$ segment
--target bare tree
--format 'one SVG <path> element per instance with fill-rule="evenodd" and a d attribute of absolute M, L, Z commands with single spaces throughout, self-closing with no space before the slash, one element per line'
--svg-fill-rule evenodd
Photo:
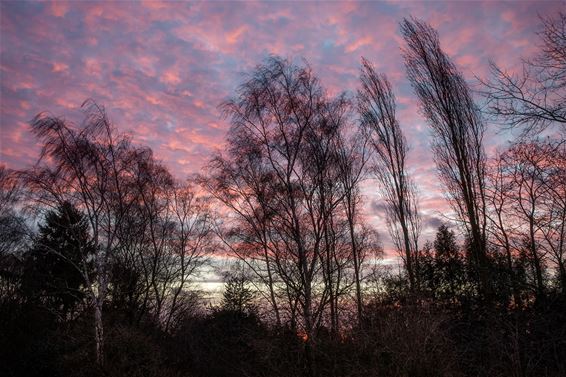
<path fill-rule="evenodd" d="M 301 322 L 307 337 L 307 357 L 310 369 L 314 368 L 312 350 L 315 334 L 315 317 L 324 300 L 315 300 L 322 239 L 321 220 L 325 214 L 315 202 L 315 187 L 309 179 L 303 153 L 309 131 L 320 119 L 320 107 L 322 103 L 322 90 L 310 69 L 295 66 L 277 58 L 270 58 L 265 65 L 258 66 L 249 79 L 240 86 L 237 97 L 223 105 L 223 109 L 233 122 L 229 142 L 243 153 L 250 150 L 265 164 L 270 173 L 272 193 L 275 197 L 271 204 L 272 217 L 268 243 L 274 248 L 275 266 L 279 277 L 284 283 L 290 297 L 296 299 L 301 311 Z"/>
<path fill-rule="evenodd" d="M 114 265 L 118 272 L 127 273 L 123 277 L 130 280 L 118 284 L 118 288 L 131 291 L 124 293 L 129 297 L 126 305 L 137 312 L 136 322 L 148 316 L 158 325 L 167 331 L 175 321 L 181 300 L 191 280 L 198 270 L 206 261 L 206 257 L 211 251 L 212 240 L 210 216 L 206 202 L 196 195 L 189 181 L 184 185 L 176 182 L 166 167 L 154 159 L 152 151 L 147 148 L 135 148 L 131 153 L 129 172 L 123 183 L 132 196 L 137 198 L 136 203 L 128 208 L 118 235 L 119 243 L 113 259 Z M 118 281 L 122 278 L 117 276 Z"/>
<path fill-rule="evenodd" d="M 141 234 L 144 240 L 138 249 L 138 259 L 142 268 L 145 284 L 144 307 L 150 303 L 154 306 L 152 312 L 157 323 L 162 319 L 163 311 L 168 292 L 168 288 L 175 278 L 171 270 L 174 263 L 170 251 L 169 244 L 174 228 L 172 217 L 171 204 L 174 185 L 173 177 L 163 166 L 155 161 L 150 150 L 138 152 L 132 162 L 133 181 L 132 188 L 138 198 L 139 205 L 131 208 L 135 209 L 132 215 L 142 220 L 140 224 L 142 227 Z"/>
<path fill-rule="evenodd" d="M 550 161 L 547 179 L 548 194 L 545 202 L 548 209 L 547 217 L 542 231 L 550 254 L 557 267 L 559 282 L 563 294 L 566 294 L 566 142 L 563 141 L 555 144 L 552 154 L 546 156 Z"/>
<path fill-rule="evenodd" d="M 234 215 L 223 219 L 222 224 L 217 233 L 226 248 L 245 263 L 254 276 L 259 281 L 259 285 L 266 288 L 268 292 L 264 297 L 270 304 L 277 326 L 281 325 L 281 318 L 276 275 L 274 263 L 276 259 L 275 255 L 277 251 L 270 242 L 269 234 L 271 225 L 274 195 L 271 188 L 272 176 L 265 164 L 259 156 L 260 152 L 256 145 L 248 145 L 249 149 L 239 149 L 243 146 L 239 145 L 229 148 L 227 156 L 217 156 L 210 162 L 210 174 L 206 177 L 201 177 L 200 182 L 210 194 L 227 208 Z M 259 293 L 264 294 L 264 289 L 258 289 Z"/>
<path fill-rule="evenodd" d="M 207 258 L 213 251 L 213 224 L 208 203 L 205 199 L 196 194 L 195 189 L 190 182 L 183 184 L 177 184 L 173 190 L 172 207 L 173 221 L 175 225 L 172 238 L 170 238 L 170 248 L 173 255 L 172 272 L 173 278 L 171 282 L 167 315 L 164 321 L 164 329 L 168 330 L 180 310 L 180 302 L 192 279 L 200 267 L 207 263 Z"/>
<path fill-rule="evenodd" d="M 485 170 L 485 157 L 482 144 L 485 126 L 480 113 L 472 98 L 469 88 L 462 75 L 441 48 L 437 32 L 426 23 L 413 19 L 405 19 L 401 24 L 401 31 L 408 46 L 403 51 L 408 77 L 420 101 L 420 107 L 428 121 L 433 134 L 432 146 L 437 167 L 451 204 L 466 227 L 471 239 L 471 251 L 474 263 L 478 266 L 480 289 L 486 298 L 491 295 L 491 290 L 486 252 L 486 224 L 484 182 Z"/>
<path fill-rule="evenodd" d="M 505 193 L 509 200 L 507 212 L 513 225 L 513 232 L 521 239 L 528 249 L 530 261 L 534 271 L 534 284 L 537 297 L 543 297 L 546 289 L 545 278 L 545 271 L 547 267 L 547 255 L 554 256 L 560 275 L 560 268 L 564 269 L 564 224 L 563 220 L 564 214 L 564 180 L 562 176 L 564 161 L 564 150 L 563 143 L 536 140 L 529 142 L 522 142 L 514 144 L 502 156 L 505 177 L 509 185 Z"/>
<path fill-rule="evenodd" d="M 510 193 L 514 188 L 513 184 L 506 173 L 506 167 L 502 155 L 497 155 L 492 161 L 488 169 L 486 191 L 486 201 L 488 205 L 487 217 L 489 222 L 488 230 L 490 234 L 490 243 L 496 248 L 504 251 L 507 271 L 509 272 L 513 291 L 514 304 L 519 307 L 522 305 L 521 294 L 521 289 L 515 269 L 515 262 L 519 249 L 515 237 L 517 225 L 512 221 L 512 214 L 509 210 L 512 200 Z"/>
<path fill-rule="evenodd" d="M 400 251 L 409 277 L 410 289 L 414 293 L 418 288 L 416 269 L 420 220 L 418 214 L 416 188 L 407 173 L 405 164 L 408 147 L 395 113 L 396 109 L 395 98 L 390 84 L 385 75 L 378 75 L 370 61 L 362 58 L 361 80 L 362 86 L 358 91 L 358 110 L 360 114 L 362 124 L 376 157 L 375 165 L 373 171 L 381 186 L 381 194 L 387 205 L 386 215 L 390 233 L 396 247 Z"/>
<path fill-rule="evenodd" d="M 369 157 L 367 145 L 367 138 L 359 137 L 363 135 L 355 132 L 350 138 L 342 141 L 339 149 L 337 165 L 339 172 L 339 177 L 343 191 L 342 207 L 344 208 L 350 242 L 351 256 L 353 267 L 358 324 L 362 324 L 363 312 L 363 293 L 362 289 L 364 253 L 365 249 L 363 223 L 361 219 L 361 203 L 360 182 L 365 178 L 367 170 L 366 167 Z"/>
<path fill-rule="evenodd" d="M 36 166 L 22 175 L 29 187 L 31 204 L 37 209 L 57 207 L 63 203 L 70 203 L 84 213 L 94 248 L 93 253 L 91 245 L 79 245 L 80 263 L 70 261 L 81 274 L 86 284 L 88 304 L 94 308 L 96 360 L 102 366 L 104 362 L 104 340 L 103 309 L 110 299 L 127 303 L 132 319 L 140 320 L 148 314 L 167 331 L 173 324 L 190 281 L 211 251 L 211 223 L 206 203 L 196 195 L 189 183 L 183 185 L 177 184 L 167 169 L 153 157 L 152 149 L 132 146 L 127 136 L 118 135 L 110 123 L 103 108 L 88 100 L 84 105 L 86 116 L 83 126 L 79 127 L 47 114 L 39 114 L 32 122 L 33 131 L 44 144 L 42 155 Z"/>
<path fill-rule="evenodd" d="M 12 209 L 14 204 L 18 201 L 20 195 L 17 178 L 15 172 L 10 170 L 4 165 L 0 165 L 0 215 L 5 215 Z"/>
<path fill-rule="evenodd" d="M 88 268 L 89 262 L 85 251 L 81 265 L 74 265 L 82 273 L 88 289 L 87 296 L 94 310 L 96 361 L 102 366 L 104 362 L 104 341 L 103 308 L 109 289 L 108 271 L 112 255 L 117 245 L 117 234 L 125 214 L 136 198 L 125 190 L 123 186 L 129 162 L 130 141 L 122 135 L 117 136 L 103 108 L 88 100 L 83 106 L 86 114 L 83 126 L 79 128 L 60 119 L 43 113 L 36 116 L 32 122 L 32 130 L 43 143 L 43 148 L 40 160 L 34 169 L 24 174 L 35 202 L 53 207 L 69 201 L 85 214 L 95 247 L 94 258 L 94 269 Z"/>
<path fill-rule="evenodd" d="M 22 194 L 22 189 L 18 180 L 18 176 L 17 172 L 6 168 L 4 165 L 0 165 L 0 260 L 10 255 L 17 255 L 26 244 L 25 240 L 28 230 L 23 217 L 18 214 L 18 205 L 21 200 Z"/>
<path fill-rule="evenodd" d="M 550 127 L 556 127 L 557 131 L 563 132 L 566 124 L 566 13 L 560 12 L 556 18 L 541 18 L 542 24 L 542 30 L 538 32 L 540 40 L 540 52 L 534 58 L 523 61 L 521 72 L 509 72 L 492 62 L 490 66 L 491 70 L 491 79 L 482 83 L 486 89 L 484 93 L 487 100 L 487 108 L 489 113 L 502 121 L 504 127 L 521 128 L 523 136 L 534 135 Z"/>
<path fill-rule="evenodd" d="M 19 210 L 22 194 L 17 172 L 7 169 L 4 165 L 0 165 L 0 305 L 7 300 L 13 300 L 17 298 L 17 292 L 20 285 L 20 277 L 22 273 L 22 262 L 21 257 L 25 249 L 29 246 L 30 232 L 26 223 L 25 218 L 21 215 Z"/>
<path fill-rule="evenodd" d="M 361 312 L 361 267 L 368 244 L 360 235 L 362 225 L 358 209 L 359 183 L 363 176 L 366 157 L 365 147 L 351 130 L 351 103 L 345 95 L 328 98 L 308 65 L 300 66 L 278 58 L 271 58 L 255 69 L 238 89 L 236 97 L 226 102 L 222 107 L 232 124 L 229 136 L 227 153 L 214 159 L 211 164 L 211 176 L 203 179 L 206 189 L 230 210 L 231 215 L 223 221 L 228 231 L 219 231 L 228 249 L 246 264 L 259 281 L 260 291 L 269 302 L 278 322 L 286 319 L 292 328 L 304 334 L 309 369 L 314 373 L 313 349 L 318 327 L 328 324 L 332 334 L 338 335 L 341 315 L 350 290 L 356 289 L 359 316 Z"/>

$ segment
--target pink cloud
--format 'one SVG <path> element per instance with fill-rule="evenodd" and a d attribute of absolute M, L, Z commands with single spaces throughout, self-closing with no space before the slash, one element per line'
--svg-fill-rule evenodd
<path fill-rule="evenodd" d="M 241 39 L 248 28 L 246 26 L 242 26 L 237 28 L 231 32 L 227 33 L 226 40 L 228 44 L 232 45 L 236 43 Z"/>
<path fill-rule="evenodd" d="M 232 94 L 245 73 L 272 52 L 296 60 L 305 57 L 330 93 L 354 92 L 358 85 L 360 56 L 370 59 L 392 82 L 398 102 L 398 116 L 411 148 L 408 163 L 422 195 L 421 205 L 428 219 L 449 211 L 437 179 L 429 146 L 429 132 L 405 75 L 400 49 L 403 44 L 397 23 L 412 14 L 429 22 L 438 29 L 443 46 L 472 83 L 475 75 L 486 77 L 488 60 L 492 59 L 506 67 L 516 68 L 521 56 L 528 56 L 536 50 L 537 13 L 549 15 L 563 7 L 560 3 L 505 2 L 402 2 L 270 3 L 166 2 L 144 1 L 140 3 L 128 2 L 0 2 L 0 30 L 2 37 L 0 48 L 1 99 L 0 104 L 0 162 L 15 168 L 27 166 L 35 161 L 39 149 L 26 123 L 36 114 L 46 110 L 76 122 L 81 121 L 80 104 L 89 97 L 105 105 L 111 118 L 121 130 L 131 132 L 136 142 L 148 144 L 179 178 L 201 171 L 213 150 L 222 148 L 229 125 L 220 115 L 217 106 Z M 386 238 L 383 219 L 368 206 L 365 211 Z M 507 135 L 489 137 L 489 152 L 506 141 Z M 368 189 L 366 202 L 370 203 L 376 197 L 374 189 Z"/>
<path fill-rule="evenodd" d="M 373 40 L 371 36 L 366 36 L 362 38 L 361 38 L 346 46 L 346 47 L 345 51 L 349 53 L 355 51 L 361 47 L 366 45 L 370 45 L 371 44 Z"/>

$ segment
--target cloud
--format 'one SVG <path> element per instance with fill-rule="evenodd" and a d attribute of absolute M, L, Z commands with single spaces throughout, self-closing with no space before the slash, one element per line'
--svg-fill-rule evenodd
<path fill-rule="evenodd" d="M 429 216 L 424 219 L 423 224 L 425 228 L 429 228 L 434 230 L 435 231 L 442 225 L 446 223 L 446 221 L 434 216 Z"/>
<path fill-rule="evenodd" d="M 400 49 L 403 42 L 398 30 L 398 21 L 413 14 L 437 27 L 443 46 L 469 80 L 486 75 L 488 58 L 508 68 L 516 67 L 522 56 L 530 56 L 536 47 L 537 14 L 548 15 L 562 8 L 561 3 L 543 2 L 419 2 L 261 3 L 177 2 L 20 2 L 0 2 L 0 30 L 2 37 L 0 48 L 0 161 L 14 168 L 22 168 L 34 162 L 39 149 L 26 124 L 39 112 L 47 111 L 77 122 L 81 120 L 80 105 L 88 97 L 105 105 L 111 118 L 120 130 L 131 132 L 135 141 L 149 145 L 180 179 L 199 171 L 206 163 L 212 151 L 222 147 L 229 124 L 221 118 L 217 106 L 233 93 L 245 73 L 272 52 L 295 60 L 305 57 L 330 93 L 354 92 L 358 85 L 360 57 L 364 56 L 374 62 L 378 70 L 388 75 L 398 100 L 398 116 L 411 148 L 407 163 L 421 194 L 421 204 L 428 228 L 436 228 L 440 213 L 451 213 L 437 178 L 430 149 L 428 126 L 418 111 L 418 105 L 405 75 Z M 384 230 L 383 209 L 373 188 L 367 190 L 365 214 L 380 230 Z M 505 142 L 507 136 L 495 135 L 488 139 L 490 151 Z"/>

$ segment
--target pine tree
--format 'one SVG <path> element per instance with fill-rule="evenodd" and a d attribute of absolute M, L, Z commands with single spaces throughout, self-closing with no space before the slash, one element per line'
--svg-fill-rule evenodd
<path fill-rule="evenodd" d="M 439 227 L 434 243 L 435 257 L 435 268 L 437 295 L 441 298 L 448 298 L 446 299 L 456 298 L 462 291 L 466 282 L 464 258 L 462 256 L 453 231 L 449 230 L 445 225 Z"/>
<path fill-rule="evenodd" d="M 253 310 L 254 293 L 247 285 L 247 280 L 244 276 L 238 275 L 240 276 L 232 276 L 226 281 L 224 295 L 223 293 L 222 307 L 224 310 L 242 313 L 246 313 Z"/>
<path fill-rule="evenodd" d="M 65 202 L 56 209 L 47 213 L 44 224 L 40 225 L 39 234 L 30 250 L 26 253 L 23 283 L 23 289 L 29 301 L 40 305 L 65 318 L 84 296 L 83 288 L 85 284 L 85 280 L 81 271 L 85 264 L 89 264 L 89 256 L 95 251 L 88 232 L 88 226 L 82 214 L 70 203 Z"/>

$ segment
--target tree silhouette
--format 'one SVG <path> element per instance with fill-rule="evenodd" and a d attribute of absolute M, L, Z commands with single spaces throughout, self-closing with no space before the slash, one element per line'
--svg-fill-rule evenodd
<path fill-rule="evenodd" d="M 409 278 L 410 288 L 413 293 L 417 290 L 416 274 L 417 264 L 418 239 L 420 231 L 420 222 L 417 205 L 416 189 L 406 170 L 406 160 L 408 147 L 395 113 L 396 109 L 395 97 L 390 84 L 385 75 L 377 74 L 372 64 L 367 60 L 362 58 L 362 69 L 360 78 L 362 83 L 362 88 L 358 90 L 358 110 L 360 114 L 362 124 L 376 158 L 376 163 L 372 170 L 380 183 L 382 196 L 387 205 L 386 215 L 390 234 L 404 261 Z"/>
<path fill-rule="evenodd" d="M 540 51 L 533 59 L 524 59 L 521 72 L 511 73 L 492 62 L 490 66 L 491 72 L 491 79 L 483 82 L 485 89 L 484 94 L 487 100 L 488 112 L 501 122 L 504 127 L 521 129 L 523 136 L 535 136 L 542 131 L 551 128 L 564 135 L 564 128 L 566 124 L 566 60 L 566 13 L 561 12 L 555 17 L 541 18 L 543 28 L 538 33 L 540 41 Z"/>
<path fill-rule="evenodd" d="M 242 274 L 230 276 L 225 283 L 225 289 L 222 300 L 222 308 L 225 310 L 243 313 L 253 310 L 253 304 L 255 295 L 252 289 L 248 285 L 248 279 Z"/>
<path fill-rule="evenodd" d="M 88 225 L 83 215 L 69 203 L 65 202 L 55 210 L 47 212 L 44 225 L 40 225 L 39 234 L 32 247 L 25 255 L 25 265 L 23 279 L 23 290 L 28 299 L 45 307 L 52 312 L 57 314 L 61 319 L 66 319 L 76 306 L 85 296 L 85 281 L 81 271 L 84 267 L 91 270 L 92 266 L 82 266 L 93 255 L 94 247 L 88 232 Z"/>
<path fill-rule="evenodd" d="M 491 288 L 486 250 L 486 236 L 485 163 L 483 144 L 485 125 L 478 107 L 474 102 L 468 85 L 454 64 L 441 48 L 437 32 L 430 25 L 415 19 L 405 19 L 401 24 L 401 31 L 407 44 L 403 52 L 408 77 L 419 100 L 421 109 L 427 119 L 433 133 L 432 147 L 437 168 L 451 204 L 470 236 L 472 257 L 473 262 L 478 266 L 480 287 L 483 297 L 489 300 L 491 293 Z"/>
<path fill-rule="evenodd" d="M 457 300 L 466 283 L 466 271 L 463 257 L 459 247 L 456 242 L 456 238 L 454 232 L 450 230 L 444 225 L 439 227 L 433 244 L 435 253 L 434 259 L 435 265 L 436 285 L 436 293 L 439 298 L 445 300 Z"/>

